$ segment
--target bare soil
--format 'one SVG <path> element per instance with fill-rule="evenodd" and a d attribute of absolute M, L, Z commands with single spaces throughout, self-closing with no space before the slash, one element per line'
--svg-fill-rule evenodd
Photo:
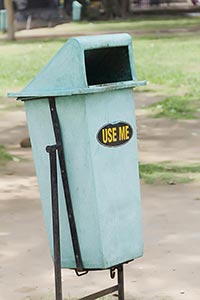
<path fill-rule="evenodd" d="M 0 300 L 49 300 L 54 299 L 54 289 L 53 266 L 49 251 L 42 213 L 37 183 L 32 158 L 31 149 L 22 149 L 19 145 L 20 140 L 28 136 L 24 111 L 22 107 L 14 110 L 3 110 L 0 103 L 0 144 L 5 144 L 9 151 L 23 160 L 12 162 L 0 168 Z M 126 299 L 143 300 L 199 300 L 200 290 L 199 284 L 200 272 L 200 257 L 199 253 L 200 245 L 199 221 L 200 217 L 200 192 L 197 183 L 183 185 L 141 185 L 143 213 L 144 241 L 145 248 L 144 257 L 125 266 L 125 277 Z M 138 93 L 136 97 L 138 135 L 139 139 L 139 157 L 142 162 L 172 161 L 177 162 L 199 162 L 198 148 L 200 131 L 198 120 L 184 121 L 173 121 L 165 119 L 154 119 L 141 110 L 144 105 L 157 100 L 153 94 L 144 94 Z M 77 298 L 113 284 L 108 271 L 92 272 L 81 278 L 77 278 L 73 271 L 63 270 L 64 298 Z"/>
<path fill-rule="evenodd" d="M 172 120 L 165 118 L 154 118 L 148 115 L 148 111 L 144 109 L 145 104 L 146 106 L 161 100 L 163 96 L 156 96 L 151 93 L 140 93 L 136 95 L 136 107 L 137 125 L 139 144 L 139 159 L 143 162 L 155 162 L 168 161 L 188 163 L 192 163 L 199 162 L 199 150 L 198 152 L 200 137 L 199 119 L 189 120 Z"/>

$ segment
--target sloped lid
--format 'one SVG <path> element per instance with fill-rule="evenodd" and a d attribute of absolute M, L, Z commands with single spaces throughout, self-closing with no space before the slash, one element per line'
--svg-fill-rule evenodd
<path fill-rule="evenodd" d="M 136 79 L 133 59 L 132 40 L 128 34 L 114 34 L 110 35 L 88 36 L 71 38 L 27 86 L 19 93 L 9 93 L 8 97 L 16 97 L 19 99 L 24 100 L 31 98 L 72 95 L 102 92 L 111 90 L 135 87 L 139 85 L 146 85 L 145 81 L 138 82 Z"/>

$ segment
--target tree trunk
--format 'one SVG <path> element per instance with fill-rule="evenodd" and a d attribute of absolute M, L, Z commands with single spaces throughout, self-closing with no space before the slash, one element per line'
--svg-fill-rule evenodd
<path fill-rule="evenodd" d="M 64 7 L 67 13 L 67 15 L 71 16 L 72 14 L 72 0 L 64 0 Z"/>
<path fill-rule="evenodd" d="M 130 12 L 130 0 L 123 0 L 119 1 L 121 2 L 121 14 L 123 18 L 126 18 L 127 16 Z"/>
<path fill-rule="evenodd" d="M 78 0 L 78 3 L 79 1 L 82 5 L 81 16 L 84 20 L 87 16 L 87 5 L 88 7 L 87 2 L 86 0 Z"/>
<path fill-rule="evenodd" d="M 15 36 L 14 19 L 14 10 L 12 0 L 4 0 L 4 4 L 5 8 L 7 11 L 8 28 L 7 33 L 8 40 L 15 40 Z"/>
<path fill-rule="evenodd" d="M 106 13 L 106 17 L 109 18 L 113 18 L 120 17 L 121 15 L 120 3 L 119 0 L 105 0 L 103 1 Z"/>

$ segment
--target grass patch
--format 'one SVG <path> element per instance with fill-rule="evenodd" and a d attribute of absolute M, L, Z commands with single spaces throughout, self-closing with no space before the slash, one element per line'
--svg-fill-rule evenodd
<path fill-rule="evenodd" d="M 186 38 L 175 36 L 171 38 L 152 38 L 151 40 L 147 39 L 138 40 L 134 43 L 136 67 L 138 78 L 145 78 L 150 83 L 162 86 L 166 86 L 169 88 L 173 88 L 175 92 L 178 89 L 185 91 L 195 93 L 199 90 L 198 84 L 199 82 L 198 73 L 200 69 L 195 62 L 199 52 L 200 38 L 193 36 L 189 36 Z"/>
<path fill-rule="evenodd" d="M 185 17 L 165 17 L 158 17 L 135 18 L 132 20 L 122 21 L 69 23 L 57 26 L 54 30 L 58 33 L 69 32 L 76 35 L 80 32 L 98 32 L 135 31 L 134 37 L 134 56 L 138 80 L 148 80 L 148 86 L 138 88 L 137 91 L 153 92 L 160 93 L 165 100 L 157 105 L 156 117 L 164 117 L 187 119 L 194 118 L 198 106 L 200 101 L 200 76 L 199 78 L 200 67 L 197 63 L 199 58 L 200 40 L 200 35 L 189 33 L 182 35 L 171 34 L 160 35 L 162 30 L 179 28 L 186 29 L 199 25 L 200 17 L 193 18 Z M 8 91 L 17 92 L 27 85 L 42 68 L 61 47 L 67 38 L 58 38 L 60 39 L 31 40 L 8 42 L 4 41 L 0 41 L 0 78 L 0 96 L 6 96 Z M 149 30 L 153 30 L 156 33 L 149 34 Z M 48 33 L 48 29 L 42 29 Z"/>
<path fill-rule="evenodd" d="M 11 154 L 7 152 L 4 145 L 0 145 L 0 164 L 3 164 L 9 161 L 11 161 L 15 159 Z"/>
<path fill-rule="evenodd" d="M 151 87 L 152 92 L 156 92 L 163 96 L 164 101 L 157 103 L 149 108 L 157 108 L 156 117 L 165 117 L 187 119 L 194 118 L 200 104 L 200 78 L 199 76 L 200 68 L 196 63 L 200 45 L 200 37 L 190 36 L 185 37 L 175 36 L 169 39 L 163 38 L 147 40 L 137 40 L 135 43 L 135 57 L 137 76 L 140 79 L 146 79 L 148 83 L 147 89 Z"/>
<path fill-rule="evenodd" d="M 197 109 L 191 100 L 189 101 L 187 100 L 187 96 L 182 97 L 180 96 L 171 96 L 173 97 L 169 97 L 162 101 L 153 104 L 149 106 L 155 114 L 154 117 L 158 118 L 163 117 L 167 117 L 173 119 L 194 119 L 196 118 L 195 114 L 197 111 Z"/>
<path fill-rule="evenodd" d="M 33 79 L 42 68 L 59 49 L 63 44 L 63 40 L 53 41 L 40 41 L 34 42 L 30 41 L 26 43 L 14 42 L 13 43 L 7 42 L 0 43 L 0 70 L 2 70 L 0 76 L 0 96 L 6 96 L 8 91 L 19 91 Z"/>
<path fill-rule="evenodd" d="M 182 165 L 176 165 L 169 163 L 164 162 L 164 163 L 155 163 L 148 164 L 140 163 L 139 166 L 140 178 L 144 180 L 144 182 L 149 184 L 158 183 L 170 184 L 183 183 L 188 183 L 192 181 L 197 177 L 200 175 L 200 164 Z"/>

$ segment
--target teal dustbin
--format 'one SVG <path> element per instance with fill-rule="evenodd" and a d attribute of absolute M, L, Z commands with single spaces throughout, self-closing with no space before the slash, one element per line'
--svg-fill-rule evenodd
<path fill-rule="evenodd" d="M 45 150 L 46 146 L 55 144 L 55 133 L 52 123 L 50 101 L 54 98 L 62 136 L 65 160 L 68 176 L 69 186 L 80 248 L 84 269 L 106 269 L 142 256 L 143 252 L 139 179 L 138 168 L 136 127 L 134 109 L 133 88 L 146 83 L 136 81 L 131 37 L 127 34 L 117 34 L 88 37 L 71 38 L 47 65 L 25 88 L 21 93 L 9 95 L 24 101 L 36 170 L 38 179 L 45 220 L 51 252 L 53 257 L 53 248 L 51 207 L 51 192 L 48 155 Z M 75 259 L 67 214 L 64 193 L 59 169 L 58 183 L 60 226 L 61 268 L 76 268 Z"/>
<path fill-rule="evenodd" d="M 0 29 L 2 32 L 6 32 L 7 30 L 7 11 L 5 9 L 1 9 L 3 10 L 0 10 Z"/>
<path fill-rule="evenodd" d="M 80 21 L 81 17 L 82 4 L 77 1 L 73 1 L 72 6 L 72 20 L 75 21 Z"/>

